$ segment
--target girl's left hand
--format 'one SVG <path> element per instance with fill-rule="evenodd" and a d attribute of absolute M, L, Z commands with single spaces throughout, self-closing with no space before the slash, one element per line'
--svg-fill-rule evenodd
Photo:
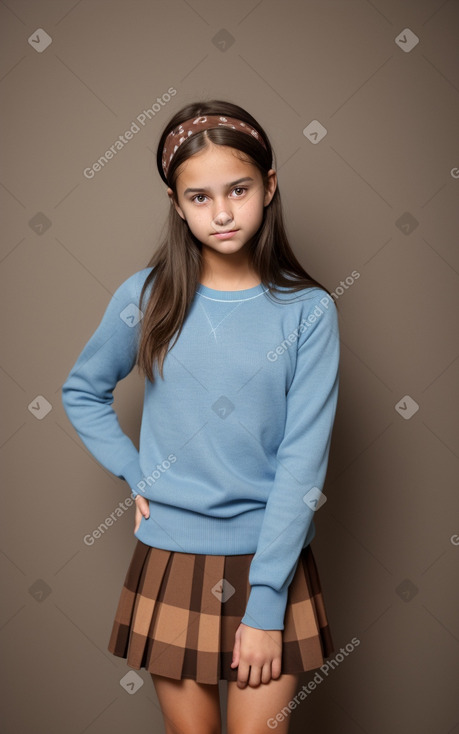
<path fill-rule="evenodd" d="M 248 683 L 252 688 L 257 686 L 261 683 L 269 683 L 270 680 L 279 678 L 281 674 L 282 644 L 282 630 L 262 630 L 248 626 L 241 622 L 236 632 L 233 653 L 232 668 L 238 667 L 237 686 L 244 689 Z"/>

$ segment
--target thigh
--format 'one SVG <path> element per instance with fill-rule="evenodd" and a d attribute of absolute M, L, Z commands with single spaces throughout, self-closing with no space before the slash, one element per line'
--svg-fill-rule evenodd
<path fill-rule="evenodd" d="M 192 679 L 173 679 L 150 673 L 161 708 L 167 734 L 194 734 L 198 732 L 202 734 L 221 734 L 221 719 L 219 693 L 219 685 L 204 684 L 198 683 Z"/>
<path fill-rule="evenodd" d="M 271 679 L 269 683 L 253 687 L 248 685 L 242 689 L 238 688 L 236 681 L 228 681 L 227 722 L 228 734 L 264 734 L 275 730 L 277 734 L 287 734 L 289 727 L 290 715 L 286 715 L 282 721 L 276 720 L 276 716 L 296 694 L 298 690 L 299 674 L 283 674 L 277 679 Z M 273 730 L 273 720 L 275 720 L 275 725 Z M 267 722 L 271 720 L 271 727 Z"/>

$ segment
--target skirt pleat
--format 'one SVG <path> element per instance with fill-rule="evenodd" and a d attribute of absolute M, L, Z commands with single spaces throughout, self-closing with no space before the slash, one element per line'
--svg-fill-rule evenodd
<path fill-rule="evenodd" d="M 250 591 L 248 577 L 253 554 L 229 555 L 196 554 L 170 551 L 149 546 L 137 540 L 121 592 L 108 646 L 109 652 L 125 659 L 130 667 L 175 679 L 192 678 L 198 682 L 216 684 L 221 679 L 233 681 L 237 679 L 237 670 L 230 667 L 236 631 L 244 614 Z M 310 544 L 302 550 L 289 590 L 282 636 L 282 673 L 299 673 L 320 667 L 334 649 L 318 572 Z"/>

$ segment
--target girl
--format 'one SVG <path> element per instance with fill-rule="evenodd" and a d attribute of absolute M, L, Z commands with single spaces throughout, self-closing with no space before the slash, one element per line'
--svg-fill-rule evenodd
<path fill-rule="evenodd" d="M 317 669 L 334 650 L 311 544 L 315 531 L 313 519 L 324 483 L 338 395 L 339 338 L 337 309 L 328 291 L 302 268 L 291 249 L 285 232 L 272 150 L 266 132 L 247 111 L 229 102 L 215 100 L 188 105 L 174 115 L 162 132 L 157 151 L 157 167 L 171 199 L 167 234 L 146 268 L 129 277 L 115 292 L 98 327 L 72 369 L 62 389 L 64 409 L 83 442 L 100 463 L 128 483 L 135 499 L 135 546 L 120 597 L 108 649 L 134 669 L 145 668 L 152 676 L 168 734 L 220 732 L 219 679 L 228 681 L 227 720 L 228 734 L 289 731 L 285 706 L 293 699 L 296 706 L 306 695 L 298 686 L 299 673 Z M 146 381 L 139 451 L 121 430 L 112 405 L 114 388 L 136 365 Z"/>

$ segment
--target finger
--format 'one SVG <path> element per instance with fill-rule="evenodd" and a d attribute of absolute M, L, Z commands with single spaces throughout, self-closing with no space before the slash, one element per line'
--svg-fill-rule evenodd
<path fill-rule="evenodd" d="M 249 678 L 248 683 L 250 687 L 257 687 L 260 685 L 261 681 L 261 668 L 257 666 L 251 666 L 250 669 L 250 674 Z"/>
<path fill-rule="evenodd" d="M 135 499 L 136 508 L 139 510 L 144 517 L 148 518 L 150 513 L 149 504 L 148 500 L 140 495 L 137 495 Z"/>
<path fill-rule="evenodd" d="M 280 677 L 282 668 L 282 659 L 280 656 L 273 659 L 271 665 L 271 675 L 273 679 L 277 679 Z"/>
<path fill-rule="evenodd" d="M 250 667 L 247 663 L 240 662 L 238 669 L 237 684 L 238 688 L 245 688 L 249 679 Z"/>
<path fill-rule="evenodd" d="M 266 663 L 262 668 L 261 673 L 261 681 L 264 685 L 265 684 L 269 683 L 272 677 L 272 672 L 270 663 Z"/>
<path fill-rule="evenodd" d="M 239 637 L 236 637 L 233 649 L 233 653 L 232 658 L 231 667 L 237 667 L 239 663 L 240 657 L 240 641 Z"/>
<path fill-rule="evenodd" d="M 135 512 L 134 533 L 136 533 L 140 527 L 141 521 L 144 518 L 140 509 L 136 504 Z"/>
<path fill-rule="evenodd" d="M 145 510 L 149 509 L 149 505 L 145 498 L 139 495 L 137 495 L 136 500 L 136 506 L 142 514 L 143 515 L 145 514 Z"/>

